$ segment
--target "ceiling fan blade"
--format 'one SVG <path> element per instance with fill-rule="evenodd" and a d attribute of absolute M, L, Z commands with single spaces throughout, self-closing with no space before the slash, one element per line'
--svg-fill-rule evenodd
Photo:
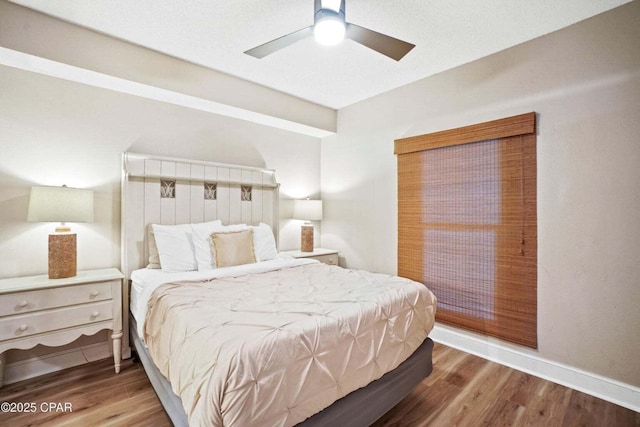
<path fill-rule="evenodd" d="M 313 27 L 310 26 L 278 38 L 246 51 L 244 53 L 259 59 L 264 57 L 288 46 L 300 40 L 313 35 Z"/>
<path fill-rule="evenodd" d="M 371 49 L 398 61 L 404 57 L 415 45 L 392 37 L 354 24 L 347 23 L 346 37 Z"/>

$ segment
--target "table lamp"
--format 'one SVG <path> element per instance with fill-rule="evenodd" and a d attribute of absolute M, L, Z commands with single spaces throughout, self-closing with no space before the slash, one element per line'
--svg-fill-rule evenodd
<path fill-rule="evenodd" d="M 314 228 L 310 221 L 317 220 L 321 220 L 323 215 L 322 200 L 294 200 L 293 211 L 293 218 L 307 221 L 301 226 L 301 252 L 312 252 L 314 247 Z"/>
<path fill-rule="evenodd" d="M 93 200 L 93 192 L 90 190 L 66 187 L 32 186 L 31 191 L 28 215 L 28 222 L 60 222 L 61 224 L 57 226 L 54 233 L 49 235 L 48 262 L 48 273 L 50 279 L 66 278 L 75 276 L 77 271 L 76 256 L 77 251 L 76 234 L 71 232 L 71 228 L 64 223 L 69 222 L 92 222 L 94 213 Z"/>

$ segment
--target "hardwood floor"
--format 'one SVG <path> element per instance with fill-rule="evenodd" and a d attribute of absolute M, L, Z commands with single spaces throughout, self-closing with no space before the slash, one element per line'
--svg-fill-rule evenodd
<path fill-rule="evenodd" d="M 640 414 L 614 404 L 539 378 L 436 343 L 433 357 L 434 371 L 400 403 L 373 425 L 377 427 L 408 426 L 581 426 L 606 427 L 640 426 Z"/>
<path fill-rule="evenodd" d="M 435 426 L 579 426 L 610 427 L 640 426 L 640 414 L 593 397 L 436 343 L 434 351 L 434 371 L 405 399 L 376 423 L 374 427 Z M 171 426 L 170 422 L 153 391 L 141 365 L 128 360 L 123 362 L 121 373 L 115 376 L 111 358 L 6 386 L 0 389 L 0 402 L 12 402 L 16 411 L 18 404 L 35 403 L 35 412 L 0 412 L 0 426 Z M 49 403 L 61 405 L 49 407 Z"/>
<path fill-rule="evenodd" d="M 132 363 L 131 359 L 123 361 L 120 374 L 114 374 L 112 358 L 110 358 L 5 386 L 0 391 L 0 402 L 36 403 L 36 412 L 10 413 L 0 411 L 0 426 L 115 426 L 172 426 L 159 402 L 140 363 Z M 47 406 L 42 410 L 41 405 L 48 402 L 59 403 L 70 403 L 73 411 L 49 411 Z"/>

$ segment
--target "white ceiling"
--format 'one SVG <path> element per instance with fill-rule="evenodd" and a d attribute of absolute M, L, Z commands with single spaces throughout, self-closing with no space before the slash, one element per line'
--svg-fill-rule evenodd
<path fill-rule="evenodd" d="M 256 59 L 242 53 L 246 50 L 313 23 L 313 0 L 10 0 L 16 3 L 79 25 L 213 69 L 227 73 L 331 108 L 338 109 L 381 93 L 488 55 L 559 29 L 626 3 L 631 0 L 396 0 L 346 0 L 346 21 L 411 42 L 417 46 L 399 63 L 348 40 L 336 47 L 321 47 L 312 39 L 307 39 L 262 59 Z"/>

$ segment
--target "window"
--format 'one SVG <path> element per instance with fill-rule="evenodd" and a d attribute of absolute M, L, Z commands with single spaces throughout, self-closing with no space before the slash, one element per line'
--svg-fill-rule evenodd
<path fill-rule="evenodd" d="M 535 112 L 517 116 L 462 128 L 397 140 L 394 147 L 398 162 L 398 274 L 424 283 L 438 298 L 437 321 L 468 329 L 531 347 L 537 348 L 537 253 Z"/>

